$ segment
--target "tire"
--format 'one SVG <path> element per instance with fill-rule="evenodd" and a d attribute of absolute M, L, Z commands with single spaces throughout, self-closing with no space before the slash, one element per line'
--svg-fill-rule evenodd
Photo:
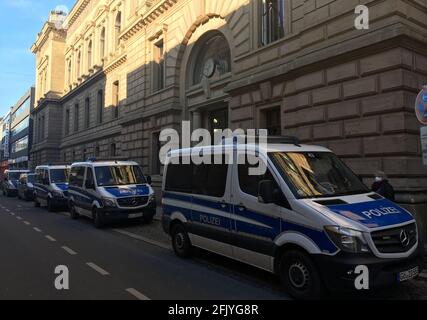
<path fill-rule="evenodd" d="M 99 212 L 97 208 L 94 208 L 93 211 L 93 218 L 94 224 L 97 229 L 102 229 L 105 225 L 105 223 L 101 213 Z"/>
<path fill-rule="evenodd" d="M 191 243 L 191 241 L 185 228 L 181 223 L 180 223 L 173 226 L 171 231 L 172 239 L 172 244 L 175 254 L 179 257 L 184 258 L 186 259 L 191 257 L 193 252 L 193 247 Z"/>
<path fill-rule="evenodd" d="M 9 194 L 7 190 L 4 190 L 4 195 L 5 197 L 9 197 Z"/>
<path fill-rule="evenodd" d="M 22 200 L 21 195 L 20 197 L 19 191 L 17 197 L 19 200 Z"/>
<path fill-rule="evenodd" d="M 37 199 L 37 195 L 34 195 L 34 202 L 33 200 L 34 207 L 39 208 L 41 206 Z"/>
<path fill-rule="evenodd" d="M 279 271 L 282 282 L 286 290 L 293 298 L 301 300 L 320 299 L 325 290 L 324 286 L 318 271 L 317 268 L 308 254 L 298 250 L 290 250 L 283 254 L 280 260 Z"/>
<path fill-rule="evenodd" d="M 75 220 L 79 219 L 79 215 L 76 210 L 74 205 L 71 201 L 69 205 L 69 210 L 71 219 Z"/>

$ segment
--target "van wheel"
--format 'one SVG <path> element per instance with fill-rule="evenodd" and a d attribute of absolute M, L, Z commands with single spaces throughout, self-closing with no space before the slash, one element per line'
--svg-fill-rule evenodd
<path fill-rule="evenodd" d="M 283 254 L 280 260 L 280 268 L 279 270 L 281 279 L 287 292 L 293 297 L 297 299 L 307 300 L 310 299 L 319 299 L 324 291 L 324 287 L 317 269 L 309 256 L 301 251 L 296 250 L 292 250 Z"/>
<path fill-rule="evenodd" d="M 193 249 L 190 239 L 187 232 L 185 228 L 181 223 L 174 225 L 171 232 L 172 238 L 172 243 L 174 251 L 176 255 L 182 258 L 187 258 L 191 257 Z"/>
<path fill-rule="evenodd" d="M 6 190 L 5 189 L 3 193 L 5 197 L 9 197 L 8 191 Z"/>
<path fill-rule="evenodd" d="M 77 212 L 73 203 L 71 201 L 69 205 L 69 210 L 71 219 L 76 220 L 79 218 L 79 214 Z"/>
<path fill-rule="evenodd" d="M 94 208 L 93 211 L 93 218 L 94 224 L 97 229 L 102 229 L 104 227 L 105 223 L 104 223 L 102 215 L 97 208 Z"/>
<path fill-rule="evenodd" d="M 53 206 L 51 199 L 50 201 L 49 197 L 47 200 L 47 208 L 49 212 L 54 212 L 55 210 L 54 204 Z"/>
<path fill-rule="evenodd" d="M 33 201 L 34 207 L 39 208 L 41 206 L 37 199 L 37 195 L 34 195 L 34 203 Z"/>

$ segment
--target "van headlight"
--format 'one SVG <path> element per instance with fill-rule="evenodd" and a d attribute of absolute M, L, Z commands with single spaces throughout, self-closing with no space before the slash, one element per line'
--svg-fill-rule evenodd
<path fill-rule="evenodd" d="M 346 252 L 353 253 L 365 253 L 369 252 L 369 248 L 365 239 L 362 232 L 348 228 L 344 228 L 336 226 L 326 226 L 325 230 L 331 239 L 337 247 Z"/>
<path fill-rule="evenodd" d="M 155 202 L 156 201 L 156 197 L 155 194 L 151 194 L 149 197 L 148 202 L 149 203 Z"/>
<path fill-rule="evenodd" d="M 116 202 L 114 198 L 103 197 L 102 200 L 104 206 L 107 207 L 117 207 Z"/>

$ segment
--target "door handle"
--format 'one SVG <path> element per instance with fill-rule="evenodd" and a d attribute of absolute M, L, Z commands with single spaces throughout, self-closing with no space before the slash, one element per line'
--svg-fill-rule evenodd
<path fill-rule="evenodd" d="M 240 212 L 241 210 L 241 212 L 245 210 L 246 210 L 246 208 L 243 203 L 240 203 L 237 207 Z"/>
<path fill-rule="evenodd" d="M 224 201 L 223 201 L 219 202 L 219 203 L 221 207 L 221 208 L 226 209 L 228 206 L 226 202 Z"/>

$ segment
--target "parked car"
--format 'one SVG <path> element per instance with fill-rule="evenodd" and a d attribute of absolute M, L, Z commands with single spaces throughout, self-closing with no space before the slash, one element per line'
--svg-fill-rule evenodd
<path fill-rule="evenodd" d="M 34 196 L 34 205 L 37 207 L 46 206 L 48 210 L 52 212 L 61 209 L 68 209 L 68 181 L 70 169 L 69 166 L 61 165 L 47 165 L 45 166 L 38 166 L 35 171 Z"/>
<path fill-rule="evenodd" d="M 164 170 L 163 193 L 163 228 L 171 236 L 174 250 L 178 256 L 186 258 L 191 256 L 193 247 L 198 247 L 251 265 L 279 275 L 288 293 L 297 298 L 304 299 L 322 296 L 325 288 L 332 290 L 355 290 L 360 266 L 366 266 L 370 290 L 407 281 L 417 276 L 423 267 L 423 249 L 420 244 L 417 226 L 413 216 L 405 209 L 369 190 L 347 166 L 330 150 L 317 146 L 301 145 L 288 139 L 277 140 L 266 147 L 254 144 L 238 144 L 238 140 L 226 141 L 224 145 L 172 151 L 168 156 Z M 192 154 L 222 157 L 225 153 L 233 155 L 235 160 L 239 154 L 256 156 L 266 166 L 267 172 L 253 176 L 248 169 L 255 168 L 246 161 L 235 161 L 231 164 L 190 164 L 189 158 Z"/>
<path fill-rule="evenodd" d="M 30 172 L 27 170 L 6 170 L 4 174 L 4 178 L 1 185 L 3 194 L 4 196 L 13 197 L 18 195 L 18 182 L 21 175 L 22 174 Z"/>
<path fill-rule="evenodd" d="M 90 217 L 94 222 L 96 227 L 100 228 L 110 222 L 121 220 L 138 220 L 144 223 L 150 223 L 156 213 L 156 201 L 154 191 L 151 187 L 151 177 L 145 177 L 141 168 L 136 162 L 113 161 L 107 162 L 102 162 L 90 161 L 88 162 L 76 163 L 72 165 L 70 174 L 69 197 L 69 210 L 73 219 L 77 219 L 80 215 Z"/>
<path fill-rule="evenodd" d="M 32 201 L 34 197 L 34 190 L 35 174 L 33 173 L 24 173 L 26 174 L 21 174 L 17 187 L 18 193 L 18 198 L 27 201 Z"/>

